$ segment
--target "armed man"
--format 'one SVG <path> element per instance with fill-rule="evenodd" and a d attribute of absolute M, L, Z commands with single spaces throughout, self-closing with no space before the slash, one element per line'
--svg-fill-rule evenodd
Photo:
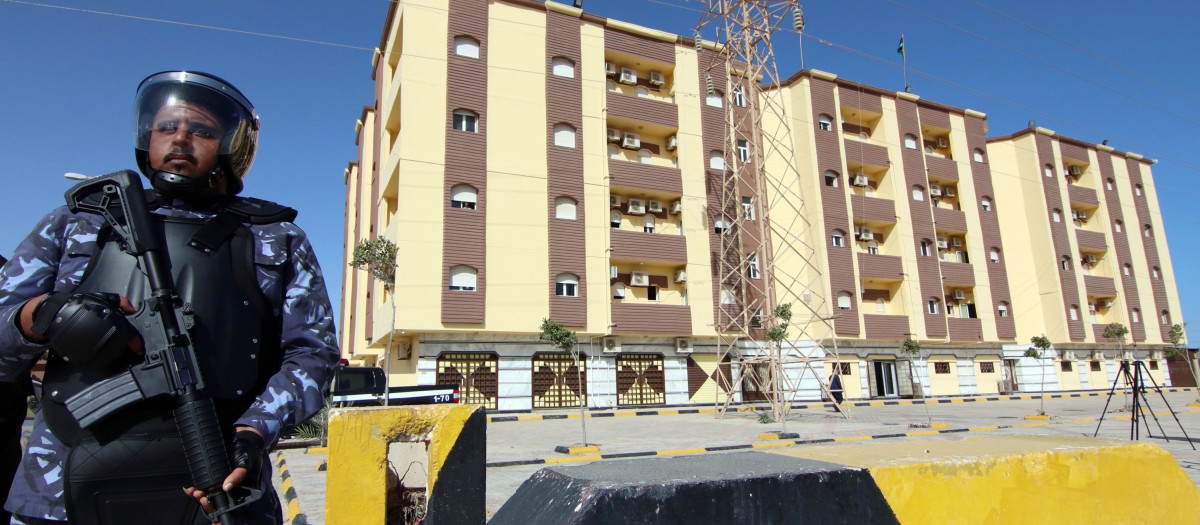
<path fill-rule="evenodd" d="M 119 173 L 82 183 L 68 194 L 68 205 L 48 213 L 16 249 L 0 274 L 0 381 L 17 382 L 48 349 L 42 406 L 5 506 L 20 524 L 209 523 L 282 523 L 281 506 L 272 486 L 266 455 L 284 434 L 320 410 L 339 356 L 330 305 L 321 271 L 305 233 L 293 223 L 296 211 L 271 202 L 238 196 L 255 155 L 259 122 L 248 99 L 228 82 L 203 72 L 173 71 L 153 74 L 139 85 L 134 108 L 135 158 L 154 191 L 143 191 L 136 175 Z M 217 475 L 206 489 L 197 471 Z"/>

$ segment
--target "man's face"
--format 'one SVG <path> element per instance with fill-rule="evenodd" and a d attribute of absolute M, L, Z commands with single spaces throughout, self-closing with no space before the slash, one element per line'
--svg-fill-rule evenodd
<path fill-rule="evenodd" d="M 205 108 L 185 102 L 169 103 L 159 110 L 155 117 L 150 139 L 148 156 L 150 165 L 154 170 L 163 170 L 191 177 L 206 176 L 217 165 L 220 142 L 224 131 L 216 119 Z"/>

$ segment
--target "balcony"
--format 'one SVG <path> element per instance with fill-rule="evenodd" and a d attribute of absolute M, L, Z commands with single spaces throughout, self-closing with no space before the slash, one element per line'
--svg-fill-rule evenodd
<path fill-rule="evenodd" d="M 1114 279 L 1107 277 L 1085 275 L 1084 279 L 1087 296 L 1110 297 L 1116 297 L 1117 291 L 1115 284 Z"/>
<path fill-rule="evenodd" d="M 949 262 L 941 262 L 940 265 L 941 274 L 944 285 L 959 286 L 975 286 L 975 278 L 972 264 L 967 263 Z"/>
<path fill-rule="evenodd" d="M 844 141 L 845 155 L 848 162 L 859 162 L 866 165 L 886 168 L 890 166 L 887 149 L 885 147 L 862 141 L 856 138 L 846 138 Z"/>
<path fill-rule="evenodd" d="M 956 318 L 952 317 L 948 318 L 949 338 L 951 342 L 964 341 L 982 341 L 983 339 L 981 318 Z"/>
<path fill-rule="evenodd" d="M 947 231 L 955 233 L 967 233 L 967 223 L 964 212 L 957 210 L 935 207 L 933 207 L 933 215 L 937 231 Z"/>
<path fill-rule="evenodd" d="M 686 305 L 673 305 L 650 303 L 613 303 L 611 306 L 613 327 L 612 333 L 618 335 L 656 335 L 685 336 L 691 334 L 692 326 L 690 307 Z"/>
<path fill-rule="evenodd" d="M 671 128 L 678 128 L 678 107 L 673 104 L 652 99 L 609 92 L 606 99 L 608 116 L 653 124 Z"/>
<path fill-rule="evenodd" d="M 1089 188 L 1080 186 L 1076 184 L 1071 184 L 1067 186 L 1069 199 L 1072 204 L 1079 204 L 1092 207 L 1099 206 L 1096 190 Z"/>
<path fill-rule="evenodd" d="M 1105 236 L 1103 233 L 1077 229 L 1075 231 L 1077 241 L 1080 249 L 1085 250 L 1104 252 L 1108 250 Z"/>
<path fill-rule="evenodd" d="M 901 257 L 884 255 L 864 253 L 858 253 L 858 266 L 860 278 L 867 279 L 876 279 L 888 281 L 899 281 L 904 279 Z"/>
<path fill-rule="evenodd" d="M 909 317 L 904 315 L 890 315 L 864 314 L 863 317 L 865 328 L 866 339 L 887 340 L 895 341 L 902 340 L 911 335 L 909 324 Z"/>
<path fill-rule="evenodd" d="M 927 171 L 930 176 L 955 181 L 959 180 L 958 169 L 957 163 L 952 159 L 944 158 L 926 154 L 925 157 Z"/>
<path fill-rule="evenodd" d="M 1105 338 L 1104 334 L 1109 324 L 1100 323 L 1092 324 L 1093 334 L 1094 338 L 1096 342 L 1105 343 L 1114 342 Z"/>
<path fill-rule="evenodd" d="M 854 195 L 851 199 L 854 219 L 892 223 L 897 222 L 894 201 L 890 199 L 886 199 Z"/>
<path fill-rule="evenodd" d="M 615 259 L 626 259 L 649 262 L 677 263 L 682 264 L 687 262 L 686 240 L 684 236 L 611 229 L 611 245 L 612 253 L 611 257 Z"/>
<path fill-rule="evenodd" d="M 610 186 L 676 194 L 682 194 L 682 182 L 681 171 L 675 168 L 615 159 L 609 159 Z"/>

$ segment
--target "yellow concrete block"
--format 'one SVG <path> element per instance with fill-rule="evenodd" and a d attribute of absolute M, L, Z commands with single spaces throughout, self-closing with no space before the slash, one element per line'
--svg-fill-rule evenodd
<path fill-rule="evenodd" d="M 328 447 L 309 447 L 306 452 L 308 454 L 324 454 L 328 452 Z"/>
<path fill-rule="evenodd" d="M 1023 419 L 1030 420 L 1050 420 L 1049 416 L 1045 415 L 1026 415 Z"/>
<path fill-rule="evenodd" d="M 1200 407 L 1200 402 L 1195 402 L 1191 403 L 1188 403 L 1187 406 L 1192 407 Z"/>

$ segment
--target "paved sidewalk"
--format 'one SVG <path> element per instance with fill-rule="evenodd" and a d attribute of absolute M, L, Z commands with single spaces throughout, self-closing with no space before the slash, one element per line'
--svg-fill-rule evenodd
<path fill-rule="evenodd" d="M 946 430 L 934 431 L 909 425 L 927 423 L 926 406 L 918 404 L 894 404 L 852 407 L 848 420 L 827 407 L 793 410 L 785 424 L 760 424 L 757 412 L 729 412 L 720 420 L 710 413 L 698 413 L 625 417 L 588 417 L 587 422 L 588 443 L 598 444 L 603 456 L 638 456 L 707 453 L 704 449 L 720 448 L 794 446 L 793 441 L 846 441 L 864 439 L 927 439 L 964 440 L 983 433 L 1007 435 L 1023 434 L 1092 436 L 1108 396 L 1046 398 L 1045 409 L 1054 419 L 1046 421 L 1030 421 L 1023 418 L 1037 413 L 1040 403 L 1036 399 L 990 402 L 977 401 L 930 404 L 927 409 L 933 423 L 947 423 Z M 521 421 L 491 422 L 488 427 L 486 508 L 489 516 L 495 513 L 526 478 L 550 462 L 581 463 L 604 460 L 595 455 L 575 457 L 554 453 L 554 447 L 582 444 L 581 421 L 568 410 L 561 413 L 538 413 Z M 1157 444 L 1172 454 L 1193 480 L 1200 484 L 1200 455 L 1183 439 L 1180 423 L 1194 442 L 1200 445 L 1200 408 L 1186 406 L 1198 398 L 1195 392 L 1165 393 L 1180 422 L 1171 417 L 1157 395 L 1149 392 L 1150 404 L 1170 441 L 1141 432 L 1143 440 Z M 307 523 L 324 523 L 324 473 L 315 469 L 325 454 L 310 455 L 304 450 L 285 450 L 284 455 Z M 1122 395 L 1115 395 L 1098 436 L 1128 440 L 1131 426 Z M 782 441 L 759 439 L 760 432 L 781 431 L 798 434 L 796 438 Z M 1148 421 L 1154 436 L 1161 435 L 1153 419 Z M 495 466 L 506 463 L 527 463 L 538 460 L 538 464 Z M 929 433 L 933 435 L 904 436 L 909 433 Z"/>

